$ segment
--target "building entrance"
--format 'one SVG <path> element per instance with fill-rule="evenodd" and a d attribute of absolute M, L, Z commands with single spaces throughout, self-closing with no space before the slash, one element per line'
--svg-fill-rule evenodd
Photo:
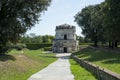
<path fill-rule="evenodd" d="M 67 53 L 67 47 L 64 47 L 64 53 Z"/>

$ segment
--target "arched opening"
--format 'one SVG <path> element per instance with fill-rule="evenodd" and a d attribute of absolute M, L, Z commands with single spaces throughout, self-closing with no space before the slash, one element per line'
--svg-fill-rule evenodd
<path fill-rule="evenodd" d="M 67 47 L 64 47 L 64 53 L 68 52 L 67 51 Z"/>
<path fill-rule="evenodd" d="M 67 39 L 67 35 L 64 35 L 64 39 L 66 40 Z"/>

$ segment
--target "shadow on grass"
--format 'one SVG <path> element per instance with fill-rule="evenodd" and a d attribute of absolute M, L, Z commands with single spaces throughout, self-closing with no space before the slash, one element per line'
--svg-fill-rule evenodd
<path fill-rule="evenodd" d="M 100 50 L 99 48 L 95 49 L 91 48 L 92 47 L 89 47 L 85 48 L 81 50 L 80 51 L 75 53 L 79 58 L 83 58 L 83 59 L 88 61 L 93 62 L 101 61 L 102 63 L 109 64 L 118 63 L 119 65 L 120 61 L 120 53 L 113 52 L 109 51 Z"/>
<path fill-rule="evenodd" d="M 11 60 L 15 61 L 16 59 L 14 56 L 6 54 L 0 54 L 0 61 L 4 61 Z"/>

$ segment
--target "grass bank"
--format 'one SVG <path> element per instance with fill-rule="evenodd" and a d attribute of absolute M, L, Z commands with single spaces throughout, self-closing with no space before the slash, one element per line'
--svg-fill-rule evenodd
<path fill-rule="evenodd" d="M 44 53 L 39 50 L 27 50 L 19 51 L 13 50 L 7 55 L 1 55 L 0 58 L 0 80 L 26 80 L 34 73 L 42 69 L 47 66 L 51 63 L 55 61 L 56 60 L 55 55 L 51 53 L 51 54 Z"/>
<path fill-rule="evenodd" d="M 72 72 L 75 78 L 75 80 L 96 80 L 96 78 L 89 72 L 76 63 L 73 59 L 70 59 L 71 69 Z"/>
<path fill-rule="evenodd" d="M 77 51 L 77 56 L 87 61 L 89 61 L 104 68 L 106 68 L 114 72 L 116 72 L 120 74 L 120 68 L 119 70 L 120 66 L 120 53 L 113 52 L 109 51 L 99 50 L 100 49 L 95 49 L 88 47 L 84 49 L 78 52 Z"/>

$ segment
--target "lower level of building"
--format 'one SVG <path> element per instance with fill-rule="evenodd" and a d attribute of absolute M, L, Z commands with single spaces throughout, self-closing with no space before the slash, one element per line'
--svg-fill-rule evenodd
<path fill-rule="evenodd" d="M 76 40 L 54 40 L 53 43 L 53 47 L 52 48 L 53 52 L 58 53 L 70 53 L 78 50 L 78 41 Z"/>

